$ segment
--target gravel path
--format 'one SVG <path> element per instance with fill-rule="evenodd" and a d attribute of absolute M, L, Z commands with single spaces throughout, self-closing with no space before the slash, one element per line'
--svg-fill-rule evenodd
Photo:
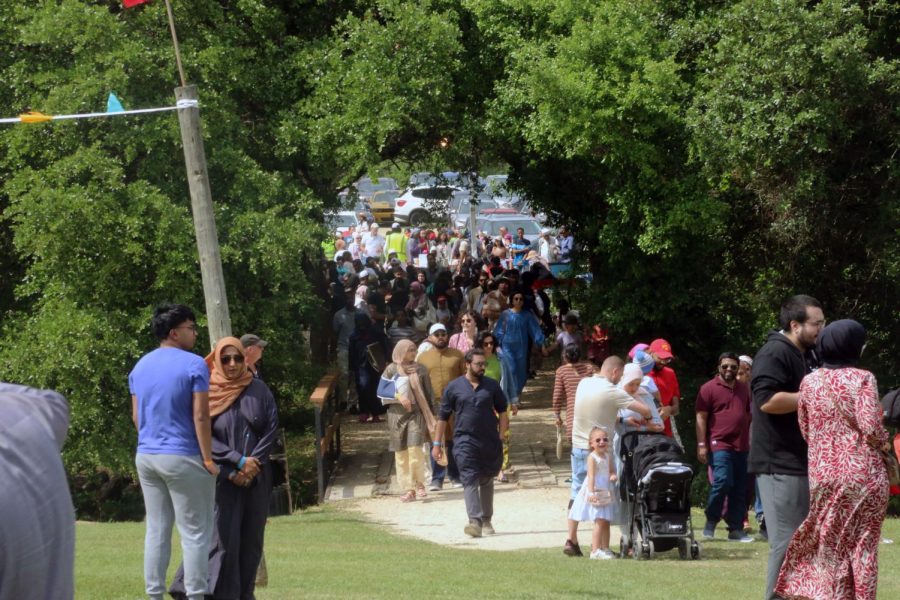
<path fill-rule="evenodd" d="M 373 522 L 381 523 L 397 532 L 449 546 L 494 550 L 562 547 L 566 537 L 566 520 L 570 470 L 567 444 L 562 459 L 556 459 L 556 431 L 551 406 L 553 370 L 539 372 L 538 377 L 529 381 L 523 393 L 522 409 L 511 420 L 511 463 L 514 469 L 510 483 L 495 485 L 495 514 L 493 519 L 496 535 L 473 539 L 462 533 L 467 521 L 462 490 L 450 488 L 448 480 L 444 491 L 430 493 L 426 499 L 406 504 L 399 503 L 393 469 L 393 454 L 386 451 L 388 438 L 385 424 L 359 424 L 352 415 L 347 415 L 342 423 L 342 446 L 344 453 L 327 496 L 327 502 L 339 502 L 345 509 L 360 512 Z M 580 528 L 580 543 L 589 548 L 591 524 L 583 523 Z M 618 546 L 618 530 L 613 526 L 612 547 Z"/>

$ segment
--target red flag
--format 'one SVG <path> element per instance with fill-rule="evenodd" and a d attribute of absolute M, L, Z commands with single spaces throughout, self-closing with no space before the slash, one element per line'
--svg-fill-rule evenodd
<path fill-rule="evenodd" d="M 125 8 L 129 8 L 134 7 L 148 2 L 151 0 L 124 0 L 124 6 Z"/>

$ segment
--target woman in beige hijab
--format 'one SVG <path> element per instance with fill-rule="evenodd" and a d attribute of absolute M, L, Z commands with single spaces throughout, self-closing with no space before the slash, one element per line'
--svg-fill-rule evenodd
<path fill-rule="evenodd" d="M 415 362 L 417 346 L 409 340 L 400 340 L 395 347 L 392 356 L 393 362 L 386 367 L 382 377 L 395 380 L 397 391 L 394 400 L 386 400 L 388 429 L 390 434 L 389 450 L 394 452 L 398 484 L 406 492 L 400 497 L 403 503 L 426 497 L 425 482 L 425 470 L 426 458 L 423 446 L 430 438 L 435 426 L 435 420 L 432 409 L 434 399 L 427 368 Z"/>
<path fill-rule="evenodd" d="M 274 397 L 265 383 L 251 374 L 247 368 L 243 346 L 238 338 L 226 337 L 218 341 L 214 350 L 205 360 L 210 370 L 209 404 L 212 421 L 212 455 L 220 469 L 216 489 L 214 545 L 210 554 L 209 575 L 209 596 L 215 599 L 252 598 L 258 566 L 261 558 L 272 483 L 272 473 L 269 456 L 278 431 L 278 418 Z M 169 592 L 175 598 L 185 598 L 182 572 L 180 568 Z"/>

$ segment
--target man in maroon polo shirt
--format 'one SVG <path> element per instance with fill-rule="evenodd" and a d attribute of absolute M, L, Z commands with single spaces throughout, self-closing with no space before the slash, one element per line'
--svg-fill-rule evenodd
<path fill-rule="evenodd" d="M 673 428 L 672 419 L 679 413 L 680 393 L 680 387 L 674 370 L 668 366 L 673 359 L 672 346 L 664 339 L 660 338 L 652 341 L 647 350 L 654 360 L 654 366 L 648 375 L 654 382 L 659 390 L 661 407 L 659 412 L 664 424 L 664 434 L 673 438 Z M 680 444 L 680 438 L 675 440 Z"/>
<path fill-rule="evenodd" d="M 717 375 L 701 387 L 695 404 L 696 414 L 697 453 L 699 461 L 704 464 L 709 461 L 713 471 L 713 482 L 705 512 L 707 519 L 702 536 L 710 540 L 714 537 L 715 527 L 721 516 L 726 497 L 728 501 L 726 521 L 729 530 L 728 537 L 729 541 L 750 542 L 754 540 L 743 531 L 743 521 L 746 504 L 747 461 L 749 452 L 750 404 L 750 391 L 746 383 L 737 380 L 739 358 L 735 353 L 725 352 L 719 356 Z"/>

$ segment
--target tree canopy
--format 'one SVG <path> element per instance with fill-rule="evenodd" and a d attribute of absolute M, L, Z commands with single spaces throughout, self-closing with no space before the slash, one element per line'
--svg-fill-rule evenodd
<path fill-rule="evenodd" d="M 686 367 L 704 373 L 724 348 L 751 353 L 761 344 L 784 296 L 803 292 L 823 300 L 828 318 L 856 317 L 872 336 L 866 362 L 886 384 L 900 380 L 895 359 L 900 285 L 898 162 L 900 87 L 897 4 L 886 1 L 718 0 L 295 0 L 173 2 L 188 79 L 197 84 L 228 292 L 235 332 L 254 331 L 271 341 L 266 372 L 282 398 L 300 403 L 307 363 L 303 331 L 322 323 L 317 284 L 323 211 L 337 207 L 337 190 L 365 173 L 405 174 L 425 168 L 469 170 L 504 164 L 513 185 L 556 223 L 573 226 L 594 283 L 583 295 L 587 315 L 612 327 L 621 339 L 670 337 Z M 62 390 L 73 404 L 73 427 L 65 457 L 71 467 L 129 469 L 132 450 L 126 376 L 137 357 L 154 345 L 147 324 L 152 306 L 166 299 L 204 308 L 176 117 L 161 115 L 11 126 L 0 131 L 0 371 L 4 379 Z M 96 111 L 114 91 L 128 108 L 170 105 L 177 82 L 164 9 L 158 1 L 125 11 L 117 0 L 60 0 L 0 8 L 0 96 L 9 115 L 29 109 L 52 113 Z"/>

